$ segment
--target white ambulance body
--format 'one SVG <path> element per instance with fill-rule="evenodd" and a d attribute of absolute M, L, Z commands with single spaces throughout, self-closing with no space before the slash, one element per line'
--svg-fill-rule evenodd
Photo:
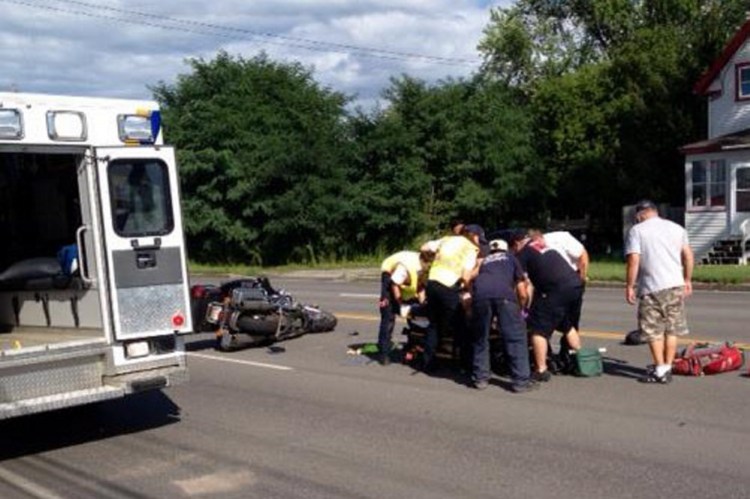
<path fill-rule="evenodd" d="M 159 109 L 155 102 L 0 92 L 0 320 L 0 419 L 115 398 L 139 391 L 166 387 L 187 379 L 184 345 L 180 335 L 192 329 L 178 178 L 173 149 L 162 144 Z"/>

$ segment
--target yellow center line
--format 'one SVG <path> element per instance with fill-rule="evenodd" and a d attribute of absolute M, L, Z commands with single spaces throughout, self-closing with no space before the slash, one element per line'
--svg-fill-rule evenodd
<path fill-rule="evenodd" d="M 623 341 L 625 332 L 601 331 L 591 330 L 580 330 L 581 336 L 602 339 Z M 366 321 L 379 321 L 380 317 L 376 315 L 370 314 L 340 313 L 335 313 L 336 317 L 342 319 L 346 319 Z M 686 345 L 693 343 L 721 343 L 722 340 L 691 337 L 687 338 L 678 338 L 678 344 Z M 746 343 L 734 342 L 734 345 L 744 350 L 750 350 L 750 343 Z"/>

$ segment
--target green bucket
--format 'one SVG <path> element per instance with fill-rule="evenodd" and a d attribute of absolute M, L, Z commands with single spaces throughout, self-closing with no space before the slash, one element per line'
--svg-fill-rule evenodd
<path fill-rule="evenodd" d="M 592 348 L 582 348 L 575 353 L 576 375 L 583 377 L 591 377 L 600 376 L 603 372 L 602 356 L 598 349 Z"/>

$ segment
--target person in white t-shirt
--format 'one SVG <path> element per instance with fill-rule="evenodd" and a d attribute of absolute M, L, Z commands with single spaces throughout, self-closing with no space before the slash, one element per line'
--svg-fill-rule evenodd
<path fill-rule="evenodd" d="M 671 382 L 671 368 L 676 354 L 677 336 L 688 334 L 685 312 L 684 299 L 692 293 L 692 275 L 694 258 L 685 229 L 676 223 L 660 218 L 655 204 L 647 199 L 636 204 L 636 223 L 628 233 L 625 246 L 626 264 L 626 282 L 625 299 L 630 304 L 638 304 L 638 320 L 641 333 L 649 345 L 655 366 L 638 381 L 665 384 Z"/>
<path fill-rule="evenodd" d="M 586 282 L 589 263 L 589 255 L 583 244 L 569 232 L 565 231 L 544 232 L 543 237 L 548 248 L 554 249 L 563 255 L 573 270 L 579 273 L 582 281 Z"/>

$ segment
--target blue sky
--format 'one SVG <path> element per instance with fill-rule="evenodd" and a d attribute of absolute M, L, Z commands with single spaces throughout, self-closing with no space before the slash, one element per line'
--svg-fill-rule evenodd
<path fill-rule="evenodd" d="M 196 57 L 212 58 L 220 49 L 248 58 L 264 51 L 276 60 L 297 61 L 314 70 L 315 79 L 328 87 L 356 97 L 356 102 L 367 108 L 373 105 L 391 77 L 405 73 L 428 81 L 470 75 L 481 64 L 476 46 L 488 21 L 490 8 L 509 4 L 510 0 L 485 1 L 473 0 L 175 0 L 143 1 L 83 0 L 0 0 L 0 90 L 139 98 L 152 97 L 147 87 L 161 81 L 173 84 L 178 74 L 189 71 L 185 59 Z"/>

